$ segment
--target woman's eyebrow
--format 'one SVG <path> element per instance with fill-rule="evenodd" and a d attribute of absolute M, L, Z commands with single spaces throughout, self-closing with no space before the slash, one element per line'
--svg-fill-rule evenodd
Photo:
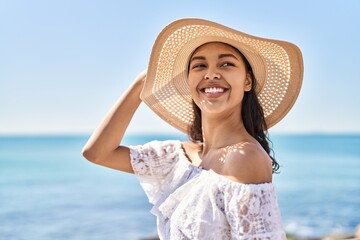
<path fill-rule="evenodd" d="M 237 60 L 239 59 L 234 55 L 230 53 L 226 53 L 228 54 L 219 54 L 218 59 L 229 57 L 234 58 Z M 205 60 L 207 59 L 203 56 L 195 56 L 191 58 L 190 63 L 195 60 Z"/>
<path fill-rule="evenodd" d="M 228 53 L 230 54 L 220 54 L 218 57 L 219 59 L 229 57 L 236 58 L 234 59 L 239 60 L 235 55 Z"/>
<path fill-rule="evenodd" d="M 195 60 L 206 60 L 206 58 L 202 56 L 195 56 L 191 58 L 190 63 Z"/>

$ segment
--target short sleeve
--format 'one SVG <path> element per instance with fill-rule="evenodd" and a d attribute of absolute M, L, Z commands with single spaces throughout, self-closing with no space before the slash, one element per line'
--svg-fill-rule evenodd
<path fill-rule="evenodd" d="M 155 204 L 164 192 L 174 181 L 174 172 L 177 167 L 179 160 L 179 148 L 181 148 L 181 142 L 177 141 L 153 141 L 144 145 L 134 146 L 130 146 L 130 156 L 131 162 L 134 172 L 138 179 L 148 198 L 150 203 Z"/>
<path fill-rule="evenodd" d="M 280 213 L 277 202 L 274 185 L 270 183 L 266 183 L 264 184 L 233 184 L 226 187 L 224 194 L 225 210 L 227 219 L 230 226 L 232 239 L 243 239 L 276 240 L 286 240 L 286 236 L 282 225 Z"/>

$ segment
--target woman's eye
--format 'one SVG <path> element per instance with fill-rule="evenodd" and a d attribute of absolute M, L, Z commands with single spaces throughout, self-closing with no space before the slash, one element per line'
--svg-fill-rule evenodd
<path fill-rule="evenodd" d="M 193 65 L 192 69 L 201 68 L 203 68 L 207 66 L 204 64 L 195 64 L 197 65 Z"/>
<path fill-rule="evenodd" d="M 226 62 L 221 65 L 223 67 L 235 66 L 236 65 L 230 62 Z"/>

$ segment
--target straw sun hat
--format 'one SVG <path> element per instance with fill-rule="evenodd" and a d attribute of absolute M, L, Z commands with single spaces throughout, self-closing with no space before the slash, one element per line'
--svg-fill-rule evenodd
<path fill-rule="evenodd" d="M 196 48 L 208 42 L 224 42 L 237 48 L 246 58 L 251 66 L 257 82 L 256 94 L 264 111 L 265 119 L 269 128 L 281 120 L 288 112 L 296 101 L 301 88 L 303 73 L 303 62 L 301 53 L 298 47 L 288 42 L 257 37 L 249 35 L 216 23 L 200 19 L 180 19 L 168 25 L 161 31 L 154 44 L 150 58 L 145 84 L 140 98 L 158 115 L 168 123 L 181 131 L 186 133 L 193 120 L 194 114 L 192 107 L 192 99 L 187 79 L 187 70 L 190 57 Z"/>

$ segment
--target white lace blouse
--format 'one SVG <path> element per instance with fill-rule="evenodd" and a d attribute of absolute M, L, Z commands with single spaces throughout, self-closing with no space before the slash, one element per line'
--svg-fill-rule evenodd
<path fill-rule="evenodd" d="M 153 207 L 151 211 L 157 218 L 158 235 L 162 239 L 190 239 L 223 240 L 227 239 L 268 240 L 286 239 L 283 229 L 274 185 L 270 183 L 258 184 L 243 184 L 233 181 L 210 170 L 205 170 L 191 164 L 184 153 L 180 141 L 154 141 L 144 145 L 130 147 L 131 162 L 133 169 Z"/>

